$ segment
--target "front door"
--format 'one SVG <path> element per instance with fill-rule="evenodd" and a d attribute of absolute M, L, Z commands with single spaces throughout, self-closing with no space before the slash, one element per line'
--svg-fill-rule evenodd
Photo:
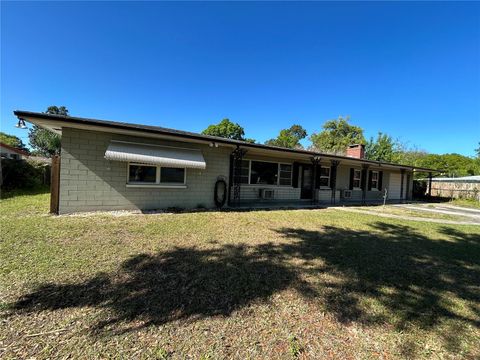
<path fill-rule="evenodd" d="M 310 165 L 302 165 L 300 175 L 301 173 L 301 199 L 311 199 L 312 197 L 312 166 Z"/>

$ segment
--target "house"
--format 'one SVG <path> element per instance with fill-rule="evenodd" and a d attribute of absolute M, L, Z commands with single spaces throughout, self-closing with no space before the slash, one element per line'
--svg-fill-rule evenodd
<path fill-rule="evenodd" d="M 24 159 L 28 157 L 28 153 L 23 150 L 14 147 L 9 145 L 2 142 L 0 142 L 0 157 L 3 159 L 10 159 L 19 160 Z"/>
<path fill-rule="evenodd" d="M 411 198 L 412 190 L 413 170 L 430 170 L 364 159 L 364 148 L 360 145 L 352 145 L 347 151 L 347 156 L 339 156 L 303 150 L 281 148 L 153 126 L 22 111 L 14 111 L 17 117 L 62 135 L 58 192 L 52 199 L 58 202 L 55 210 L 62 214 L 82 211 L 128 209 L 157 209 L 173 207 L 186 208 L 225 206 L 243 206 L 279 204 L 334 204 L 352 202 L 363 203 L 383 200 L 385 192 L 389 201 L 403 201 Z"/>

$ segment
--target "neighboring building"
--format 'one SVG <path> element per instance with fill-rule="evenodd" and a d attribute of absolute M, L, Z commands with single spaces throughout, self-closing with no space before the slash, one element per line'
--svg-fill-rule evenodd
<path fill-rule="evenodd" d="M 128 209 L 145 209 L 215 207 L 214 193 L 217 185 L 217 205 L 222 198 L 222 185 L 226 183 L 226 199 L 229 206 L 290 203 L 303 204 L 319 203 L 332 204 L 354 202 L 382 201 L 386 189 L 389 201 L 401 201 L 411 199 L 414 167 L 367 160 L 363 159 L 363 148 L 359 144 L 349 148 L 345 157 L 302 150 L 280 148 L 159 127 L 22 111 L 14 111 L 17 117 L 62 135 L 58 209 L 59 213 L 99 210 Z"/>
<path fill-rule="evenodd" d="M 0 142 L 0 157 L 3 159 L 12 159 L 19 160 L 24 159 L 28 157 L 28 153 L 23 150 L 14 147 L 4 143 Z"/>
<path fill-rule="evenodd" d="M 475 176 L 469 176 L 452 178 L 442 177 L 432 178 L 431 185 L 431 195 L 436 197 L 459 198 L 465 198 L 474 199 L 480 201 L 480 175 Z"/>

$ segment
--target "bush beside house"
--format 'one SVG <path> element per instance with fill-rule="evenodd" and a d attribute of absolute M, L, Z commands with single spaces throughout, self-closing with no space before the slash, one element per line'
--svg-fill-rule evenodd
<path fill-rule="evenodd" d="M 3 159 L 1 161 L 1 190 L 26 189 L 31 189 L 43 185 L 50 185 L 50 175 L 51 165 L 44 161 L 32 160 L 25 160 Z"/>

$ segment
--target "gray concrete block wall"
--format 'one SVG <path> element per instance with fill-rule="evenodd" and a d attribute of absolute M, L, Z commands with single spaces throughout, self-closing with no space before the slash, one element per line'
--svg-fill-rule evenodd
<path fill-rule="evenodd" d="M 229 171 L 229 157 L 231 149 L 220 147 L 216 148 L 205 145 L 181 142 L 167 141 L 150 138 L 144 138 L 67 128 L 63 128 L 62 134 L 61 172 L 60 187 L 60 214 L 85 211 L 127 209 L 158 209 L 172 207 L 193 208 L 199 206 L 214 207 L 213 195 L 215 182 L 220 175 L 228 179 Z M 187 189 L 161 188 L 135 188 L 127 187 L 127 162 L 105 161 L 104 156 L 110 140 L 117 140 L 201 149 L 207 164 L 206 170 L 187 169 Z M 300 200 L 300 188 L 286 187 L 275 187 L 277 200 Z M 341 164 L 337 171 L 337 191 L 349 188 L 350 166 Z M 260 187 L 242 186 L 241 194 L 242 200 L 257 200 Z M 367 200 L 381 200 L 384 191 L 367 191 Z M 390 170 L 382 169 L 383 173 L 383 188 L 389 185 Z M 353 190 L 351 201 L 361 201 L 361 190 Z M 325 201 L 330 190 L 320 192 L 319 197 Z M 337 201 L 341 199 L 338 194 Z M 412 185 L 409 190 L 411 195 Z"/>
<path fill-rule="evenodd" d="M 240 192 L 240 200 L 255 200 L 260 199 L 259 192 L 260 194 L 260 189 L 268 188 L 274 190 L 274 200 L 299 200 L 300 196 L 301 188 L 294 188 L 290 186 L 276 186 L 268 185 L 264 186 L 258 185 L 242 185 Z"/>
<path fill-rule="evenodd" d="M 168 141 L 163 141 L 151 138 L 143 138 L 66 128 L 62 128 L 62 139 L 60 193 L 60 214 L 85 211 L 127 209 L 140 209 L 145 210 L 172 207 L 193 208 L 198 206 L 213 207 L 214 185 L 219 175 L 228 178 L 230 149 L 210 147 L 206 145 Z M 207 165 L 206 170 L 187 169 L 187 189 L 159 188 L 132 188 L 126 186 L 127 178 L 127 162 L 109 161 L 103 158 L 110 140 L 117 140 L 201 149 Z"/>

